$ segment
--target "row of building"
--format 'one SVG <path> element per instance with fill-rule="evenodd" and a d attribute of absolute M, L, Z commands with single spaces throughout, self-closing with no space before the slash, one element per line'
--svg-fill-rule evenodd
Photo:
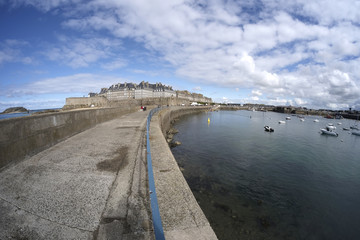
<path fill-rule="evenodd" d="M 186 99 L 190 101 L 199 102 L 204 102 L 209 103 L 213 100 L 198 93 L 191 93 L 187 91 L 174 91 L 171 86 L 164 85 L 160 83 L 153 84 L 143 81 L 139 84 L 131 83 L 122 83 L 114 84 L 108 88 L 102 88 L 100 93 L 89 93 L 89 97 L 102 96 L 106 98 L 110 101 L 114 101 L 130 99 L 158 98 L 177 98 Z"/>

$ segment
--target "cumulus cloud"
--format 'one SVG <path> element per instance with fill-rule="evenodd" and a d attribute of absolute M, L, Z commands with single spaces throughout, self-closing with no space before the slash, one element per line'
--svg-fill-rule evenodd
<path fill-rule="evenodd" d="M 60 44 L 56 46 L 50 47 L 44 54 L 51 60 L 60 62 L 73 68 L 87 67 L 96 62 L 104 59 L 108 59 L 115 56 L 114 51 L 121 47 L 121 42 L 117 40 L 114 40 L 106 38 L 72 38 L 62 35 L 58 37 Z M 126 64 L 124 60 L 117 57 L 111 62 L 103 64 L 103 68 L 111 70 L 125 66 Z"/>
<path fill-rule="evenodd" d="M 228 103 L 229 101 L 230 100 L 226 97 L 222 97 L 222 102 L 224 103 Z"/>
<path fill-rule="evenodd" d="M 107 63 L 102 64 L 102 66 L 104 69 L 112 71 L 113 70 L 122 68 L 127 65 L 127 61 L 121 58 L 118 58 L 110 62 L 105 62 Z"/>
<path fill-rule="evenodd" d="M 197 86 L 192 89 L 192 90 L 196 92 L 198 92 L 202 91 L 202 88 L 199 86 Z"/>
<path fill-rule="evenodd" d="M 262 92 L 258 90 L 252 90 L 251 93 L 252 96 L 262 96 Z"/>
<path fill-rule="evenodd" d="M 5 92 L 0 93 L 4 96 L 8 96 L 8 97 L 25 95 L 46 94 L 74 93 L 82 93 L 86 94 L 90 92 L 99 92 L 102 87 L 110 86 L 115 83 L 128 81 L 128 80 L 116 77 L 108 76 L 101 76 L 94 74 L 78 74 L 66 76 L 51 78 L 42 79 L 31 83 L 27 84 L 21 88 L 16 87 L 9 89 Z"/>
<path fill-rule="evenodd" d="M 5 40 L 0 42 L 0 65 L 4 63 L 10 62 L 14 62 L 26 64 L 30 64 L 33 63 L 33 59 L 30 57 L 25 55 L 22 51 L 22 47 L 30 45 L 25 41 L 24 41 L 13 39 L 7 39 Z"/>
<path fill-rule="evenodd" d="M 349 0 L 340 1 L 330 0 L 323 0 L 311 2 L 303 0 L 291 1 L 216 1 L 202 2 L 175 0 L 177 1 L 109 1 L 53 0 L 49 1 L 31 0 L 17 0 L 13 5 L 31 5 L 43 11 L 70 10 L 63 14 L 64 18 L 63 27 L 83 33 L 92 32 L 98 36 L 89 38 L 65 38 L 59 46 L 50 48 L 46 55 L 53 61 L 59 61 L 74 68 L 87 67 L 102 60 L 107 61 L 100 66 L 109 70 L 125 67 L 128 62 L 112 53 L 120 46 L 119 41 L 126 38 L 140 44 L 149 52 L 154 52 L 174 67 L 176 75 L 199 83 L 215 84 L 220 87 L 256 88 L 252 100 L 265 101 L 273 103 L 336 107 L 358 106 L 360 79 L 360 73 L 357 69 L 360 63 L 360 32 L 357 24 L 360 20 L 359 11 L 360 3 Z M 0 55 L 0 62 L 11 61 L 12 52 L 1 50 Z M 107 38 L 99 36 L 105 32 L 113 37 L 111 41 Z"/>

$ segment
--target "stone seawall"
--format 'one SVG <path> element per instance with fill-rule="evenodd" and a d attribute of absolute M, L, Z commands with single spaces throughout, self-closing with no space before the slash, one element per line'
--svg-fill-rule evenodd
<path fill-rule="evenodd" d="M 130 105 L 114 108 L 91 109 L 85 110 L 71 111 L 30 116 L 26 117 L 0 120 L 0 169 L 11 163 L 14 163 L 22 159 L 27 156 L 30 156 L 47 148 L 73 135 L 95 126 L 95 125 L 135 111 L 139 110 L 139 106 Z"/>
<path fill-rule="evenodd" d="M 209 107 L 173 107 L 163 110 L 153 116 L 150 128 L 150 143 L 153 169 L 159 208 L 166 240 L 177 239 L 217 239 L 217 238 L 206 217 L 197 202 L 182 173 L 179 168 L 175 159 L 165 139 L 164 135 L 170 127 L 173 120 L 181 116 L 209 110 Z"/>

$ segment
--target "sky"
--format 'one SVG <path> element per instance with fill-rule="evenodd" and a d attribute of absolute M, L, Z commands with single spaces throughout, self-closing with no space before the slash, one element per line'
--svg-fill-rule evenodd
<path fill-rule="evenodd" d="M 229 1 L 137 0 L 0 0 L 0 112 L 9 107 L 22 106 L 31 109 L 62 108 L 67 97 L 82 97 L 117 83 L 145 81 L 170 85 L 174 89 L 200 93 L 220 103 L 251 103 L 305 107 L 317 109 L 360 109 L 360 0 L 319 0 L 315 1 L 301 0 L 267 0 Z"/>

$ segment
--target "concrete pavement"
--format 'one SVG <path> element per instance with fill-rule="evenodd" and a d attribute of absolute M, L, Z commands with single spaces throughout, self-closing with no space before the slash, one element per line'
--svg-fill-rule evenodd
<path fill-rule="evenodd" d="M 116 119 L 103 123 L 76 135 L 16 164 L 4 169 L 0 172 L 0 239 L 154 239 L 153 235 L 148 198 L 144 131 L 148 112 L 141 111 L 126 115 Z"/>

